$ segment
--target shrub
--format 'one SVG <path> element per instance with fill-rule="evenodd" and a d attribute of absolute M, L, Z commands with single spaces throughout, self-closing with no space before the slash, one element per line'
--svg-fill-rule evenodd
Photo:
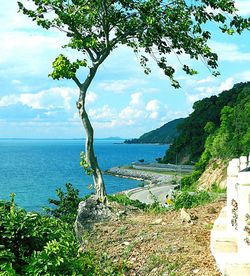
<path fill-rule="evenodd" d="M 67 275 L 98 275 L 99 271 L 99 267 L 94 259 L 94 255 L 88 252 L 78 255 L 78 245 L 73 233 L 72 227 L 61 220 L 50 217 L 39 215 L 41 214 L 27 212 L 23 209 L 16 207 L 14 203 L 14 195 L 11 195 L 10 202 L 0 201 L 0 244 L 1 248 L 0 253 L 0 274 L 3 275 Z"/>
<path fill-rule="evenodd" d="M 118 203 L 125 206 L 133 206 L 138 208 L 144 210 L 147 208 L 147 204 L 143 203 L 138 200 L 132 200 L 127 196 L 123 194 L 118 194 L 114 195 L 108 195 L 108 200 L 117 202 Z"/>
<path fill-rule="evenodd" d="M 56 193 L 59 199 L 49 199 L 49 203 L 55 205 L 51 208 L 45 207 L 44 209 L 47 214 L 51 215 L 56 218 L 59 218 L 64 221 L 69 223 L 73 223 L 75 220 L 77 213 L 78 206 L 81 201 L 86 199 L 89 195 L 83 198 L 79 198 L 79 190 L 74 188 L 71 183 L 67 183 L 68 184 L 65 184 L 66 188 L 66 192 L 65 192 L 60 188 L 56 189 Z"/>
<path fill-rule="evenodd" d="M 187 209 L 195 207 L 199 205 L 202 205 L 210 202 L 214 199 L 212 195 L 206 191 L 194 192 L 182 191 L 184 192 L 177 193 L 174 202 L 174 209 L 176 209 L 178 210 L 182 208 L 187 208 Z"/>

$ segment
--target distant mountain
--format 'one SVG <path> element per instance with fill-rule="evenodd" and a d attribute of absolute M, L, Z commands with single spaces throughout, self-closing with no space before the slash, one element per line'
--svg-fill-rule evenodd
<path fill-rule="evenodd" d="M 98 139 L 103 140 L 124 140 L 124 138 L 118 137 L 116 136 L 114 137 L 100 138 Z"/>
<path fill-rule="evenodd" d="M 183 118 L 179 118 L 169 122 L 165 124 L 159 128 L 156 129 L 151 131 L 144 134 L 138 138 L 130 139 L 129 140 L 125 140 L 124 143 L 130 144 L 147 143 L 155 143 L 168 144 L 172 143 L 174 139 L 178 136 L 178 131 L 177 126 L 181 124 L 184 120 Z"/>

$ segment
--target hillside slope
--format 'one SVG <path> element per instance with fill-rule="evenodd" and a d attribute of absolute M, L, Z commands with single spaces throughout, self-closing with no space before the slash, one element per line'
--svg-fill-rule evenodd
<path fill-rule="evenodd" d="M 210 150 L 206 152 L 207 156 L 202 158 L 210 159 L 210 157 L 217 158 L 230 158 L 242 154 L 250 149 L 250 102 L 250 82 L 235 84 L 232 89 L 223 92 L 218 95 L 203 99 L 194 103 L 193 107 L 194 111 L 184 121 L 180 127 L 180 133 L 173 143 L 170 147 L 163 159 L 163 163 L 172 163 L 176 162 L 176 156 L 178 156 L 178 163 L 192 163 L 198 161 L 205 149 L 205 145 L 207 144 L 206 148 Z"/>
<path fill-rule="evenodd" d="M 151 131 L 144 134 L 138 138 L 127 140 L 126 139 L 124 143 L 130 144 L 147 143 L 155 143 L 168 144 L 172 143 L 177 136 L 178 134 L 178 130 L 177 126 L 179 126 L 184 120 L 183 118 L 179 118 L 169 122 L 165 124 L 159 128 L 156 129 Z"/>

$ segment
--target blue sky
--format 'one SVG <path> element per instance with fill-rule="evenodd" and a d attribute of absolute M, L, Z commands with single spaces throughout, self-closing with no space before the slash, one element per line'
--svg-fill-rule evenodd
<path fill-rule="evenodd" d="M 177 78 L 181 84 L 182 88 L 177 90 L 171 87 L 169 81 L 153 63 L 152 66 L 152 74 L 146 77 L 133 53 L 124 46 L 117 49 L 106 61 L 101 67 L 94 82 L 90 88 L 87 98 L 87 108 L 95 130 L 95 138 L 117 136 L 126 138 L 137 137 L 146 132 L 156 128 L 173 119 L 187 116 L 192 110 L 192 104 L 197 100 L 219 93 L 224 90 L 230 89 L 235 83 L 243 81 L 250 81 L 250 31 L 246 32 L 240 36 L 231 36 L 223 35 L 211 27 L 214 35 L 210 45 L 219 55 L 219 69 L 222 75 L 216 78 L 212 76 L 206 67 L 201 63 L 191 61 L 189 65 L 195 65 L 200 74 L 192 78 L 181 71 L 181 65 L 174 55 L 169 55 L 169 60 L 174 66 L 177 72 Z M 57 31 L 46 31 L 38 27 L 22 14 L 18 14 L 16 1 L 2 1 L 0 15 L 0 138 L 79 138 L 84 136 L 84 132 L 80 122 L 75 104 L 78 97 L 78 91 L 73 81 L 55 81 L 47 77 L 51 70 L 51 64 L 56 56 L 63 51 L 66 55 L 70 53 L 60 48 L 66 41 L 63 35 Z M 237 0 L 236 4 L 242 16 L 250 16 L 250 0 Z M 182 62 L 188 60 L 184 55 Z"/>

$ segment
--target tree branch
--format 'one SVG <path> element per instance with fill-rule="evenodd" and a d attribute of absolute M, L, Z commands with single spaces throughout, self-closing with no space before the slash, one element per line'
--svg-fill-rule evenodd
<path fill-rule="evenodd" d="M 73 80 L 80 89 L 81 89 L 82 85 L 78 78 L 75 76 L 72 78 Z"/>

